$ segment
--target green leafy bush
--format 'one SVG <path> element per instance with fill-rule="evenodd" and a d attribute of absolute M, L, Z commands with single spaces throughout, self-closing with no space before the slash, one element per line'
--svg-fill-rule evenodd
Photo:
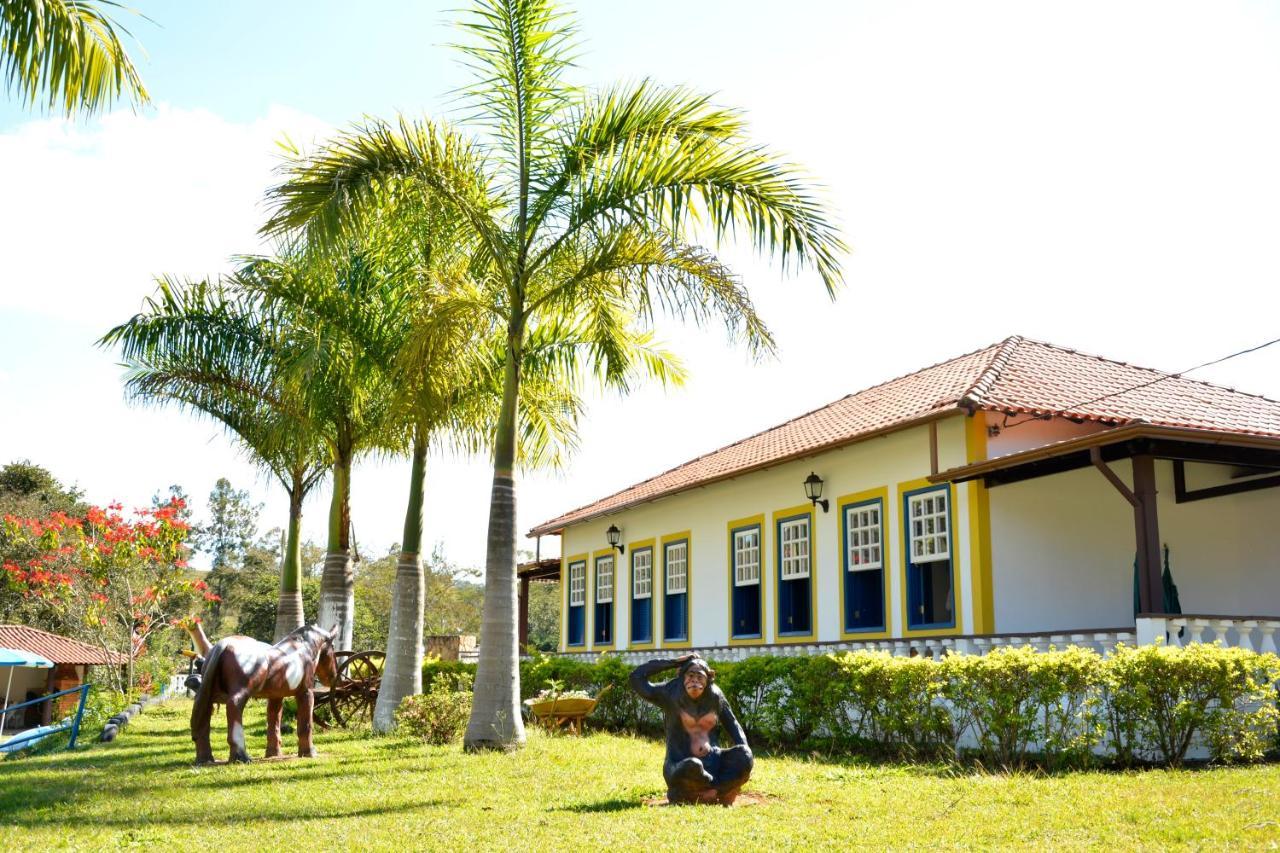
<path fill-rule="evenodd" d="M 465 674 L 474 679 L 476 668 L 475 664 L 456 661 L 445 661 L 435 657 L 429 657 L 424 660 L 422 671 L 422 688 L 424 692 L 429 690 L 438 678 L 444 678 L 452 683 L 457 676 Z"/>
<path fill-rule="evenodd" d="M 405 734 L 422 739 L 431 744 L 438 745 L 447 744 L 460 736 L 471 712 L 473 677 L 466 673 L 456 673 L 435 678 L 426 693 L 404 697 L 395 715 L 398 728 Z"/>
<path fill-rule="evenodd" d="M 832 656 L 837 669 L 838 688 L 846 696 L 837 725 L 844 725 L 851 740 L 867 746 L 885 748 L 895 755 L 912 759 L 954 754 L 956 735 L 951 716 L 941 701 L 942 675 L 940 667 L 931 660 L 917 657 L 895 657 L 884 651 L 858 651 Z"/>
<path fill-rule="evenodd" d="M 1037 746 L 1049 765 L 1087 761 L 1102 732 L 1096 709 L 1102 674 L 1102 660 L 1094 651 L 1079 648 L 1043 653 L 1028 647 L 1004 647 L 983 655 L 948 655 L 940 665 L 943 682 L 942 695 L 950 701 L 957 729 L 972 731 L 978 743 L 978 752 L 984 761 L 1003 768 L 1023 767 L 1031 750 Z"/>
<path fill-rule="evenodd" d="M 1112 747 L 1120 761 L 1157 760 L 1178 767 L 1197 738 L 1207 747 L 1214 761 L 1259 760 L 1277 733 L 1276 683 L 1280 676 L 1280 660 L 1273 654 L 1263 655 L 1241 649 L 1193 643 L 1183 649 L 1163 646 L 1119 647 L 1106 665 L 1105 694 Z"/>
<path fill-rule="evenodd" d="M 1278 742 L 1276 681 L 1280 680 L 1280 660 L 1273 656 L 1197 643 L 1184 649 L 1154 647 L 1123 648 L 1107 659 L 1079 646 L 1042 653 L 1029 648 L 1002 648 L 985 655 L 950 655 L 942 661 L 870 651 L 816 656 L 747 658 L 743 661 L 710 663 L 740 722 L 754 744 L 788 748 L 851 749 L 912 759 L 956 756 L 966 733 L 973 736 L 978 757 L 990 767 L 1022 767 L 1033 761 L 1050 769 L 1083 766 L 1095 761 L 1104 741 L 1119 762 L 1150 761 L 1180 764 L 1194 744 L 1203 744 L 1214 761 L 1257 760 Z M 522 698 L 527 699 L 553 681 L 564 691 L 582 691 L 599 701 L 588 721 L 592 726 L 644 733 L 660 731 L 661 715 L 629 689 L 630 665 L 611 653 L 592 663 L 572 657 L 538 654 L 521 662 Z M 423 667 L 424 688 L 475 674 L 473 664 L 430 660 Z"/>

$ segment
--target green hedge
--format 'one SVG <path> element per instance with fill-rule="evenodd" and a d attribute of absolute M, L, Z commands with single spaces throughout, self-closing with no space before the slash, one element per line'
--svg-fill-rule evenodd
<path fill-rule="evenodd" d="M 1277 747 L 1279 659 L 1274 655 L 1197 643 L 1186 648 L 1120 646 L 1109 658 L 1078 646 L 1042 653 L 1029 648 L 1002 648 L 985 655 L 950 655 L 941 661 L 892 656 L 885 652 L 856 652 L 808 657 L 755 657 L 732 663 L 713 663 L 720 684 L 753 744 L 775 747 L 853 751 L 911 759 L 970 756 L 991 767 L 1022 767 L 1032 761 L 1051 768 L 1087 765 L 1102 752 L 1122 764 L 1146 763 L 1181 764 L 1194 746 L 1202 745 L 1214 762 L 1255 761 Z M 583 690 L 601 698 L 591 722 L 609 729 L 651 732 L 661 728 L 658 712 L 631 692 L 626 682 L 631 669 L 615 655 L 604 655 L 597 664 L 566 657 L 540 656 L 521 662 L 522 698 L 528 698 L 554 681 L 567 690 Z M 429 661 L 424 667 L 424 691 L 440 673 L 475 672 L 468 663 Z"/>

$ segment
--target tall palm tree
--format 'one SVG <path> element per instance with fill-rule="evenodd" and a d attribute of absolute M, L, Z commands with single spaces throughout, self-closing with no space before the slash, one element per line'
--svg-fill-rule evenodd
<path fill-rule="evenodd" d="M 27 107 L 42 102 L 49 109 L 72 115 L 96 112 L 122 98 L 141 104 L 149 103 L 149 95 L 119 35 L 129 33 L 112 20 L 107 10 L 124 8 L 110 0 L 0 0 L 0 75 L 4 78 L 5 88 Z"/>
<path fill-rule="evenodd" d="M 304 227 L 319 244 L 341 239 L 390 186 L 410 186 L 458 208 L 478 247 L 489 310 L 502 327 L 506 351 L 501 408 L 495 428 L 481 643 L 473 709 L 464 740 L 468 749 L 517 745 L 525 738 L 520 718 L 515 569 L 516 521 L 514 467 L 524 351 L 531 332 L 567 316 L 591 329 L 599 357 L 615 351 L 614 338 L 630 316 L 653 319 L 655 307 L 700 322 L 717 317 L 755 352 L 771 352 L 774 343 L 740 279 L 696 239 L 744 238 L 758 251 L 778 258 L 784 270 L 812 268 L 832 295 L 842 281 L 839 259 L 844 247 L 814 186 L 797 168 L 749 138 L 741 113 L 714 106 L 706 95 L 644 81 L 583 93 L 563 79 L 573 50 L 573 28 L 551 0 L 479 0 L 462 24 L 473 40 L 461 48 L 478 78 L 470 90 L 470 119 L 482 132 L 477 142 L 427 122 L 376 123 L 341 136 L 293 169 L 271 195 L 276 210 L 264 230 L 272 234 Z"/>
<path fill-rule="evenodd" d="M 412 428 L 410 488 L 392 603 L 386 661 L 373 718 L 374 731 L 387 732 L 394 726 L 394 714 L 404 697 L 421 692 L 425 584 L 422 559 L 423 507 L 428 449 L 446 442 L 467 453 L 489 448 L 492 437 L 491 425 L 499 412 L 505 351 L 503 336 L 493 334 L 492 323 L 477 323 L 472 303 L 455 291 L 437 294 L 433 315 L 407 328 L 396 363 L 406 421 Z M 580 401 L 572 391 L 582 350 L 591 348 L 589 336 L 560 329 L 549 335 L 544 331 L 527 347 L 517 459 L 523 467 L 558 467 L 574 444 Z M 670 383 L 682 383 L 685 372 L 673 356 L 654 345 L 648 334 L 625 331 L 617 341 L 637 373 L 646 373 Z M 620 370 L 613 384 L 624 388 L 631 373 Z"/>
<path fill-rule="evenodd" d="M 278 480 L 289 496 L 289 515 L 275 630 L 277 640 L 304 623 L 301 587 L 300 533 L 303 501 L 328 471 L 320 434 L 306 418 L 301 402 L 292 396 L 284 380 L 280 356 L 286 345 L 279 326 L 260 303 L 236 294 L 234 276 L 227 287 L 162 278 L 157 296 L 148 299 L 142 312 L 105 334 L 99 344 L 119 347 L 127 368 L 126 393 L 135 401 L 158 405 L 175 404 L 215 419 L 235 435 L 250 457 Z"/>

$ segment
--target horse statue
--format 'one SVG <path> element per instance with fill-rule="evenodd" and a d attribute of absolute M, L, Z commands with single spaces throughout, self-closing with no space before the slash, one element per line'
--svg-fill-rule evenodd
<path fill-rule="evenodd" d="M 332 645 L 338 629 L 325 630 L 314 625 L 298 628 L 273 646 L 242 635 L 226 637 L 211 646 L 204 656 L 201 682 L 195 697 L 191 718 L 192 738 L 196 746 L 196 764 L 208 764 L 214 761 L 210 741 L 210 724 L 214 703 L 226 703 L 227 737 L 230 748 L 229 761 L 247 763 L 251 760 L 246 750 L 243 723 L 243 712 L 249 698 L 267 697 L 267 758 L 280 756 L 281 717 L 284 698 L 294 696 L 297 700 L 298 755 L 312 758 L 316 754 L 311 741 L 315 682 L 317 678 L 326 689 L 332 687 L 337 677 L 337 662 Z"/>

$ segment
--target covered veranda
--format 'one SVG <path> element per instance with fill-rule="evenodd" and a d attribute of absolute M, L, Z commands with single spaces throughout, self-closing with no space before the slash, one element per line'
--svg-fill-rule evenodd
<path fill-rule="evenodd" d="M 1172 644 L 1220 640 L 1226 644 L 1273 651 L 1280 615 L 1280 550 L 1273 529 L 1280 507 L 1280 440 L 1266 436 L 1170 427 L 1139 422 L 939 472 L 930 480 L 957 483 L 980 480 L 989 493 L 997 631 L 1032 627 L 1071 632 L 1076 625 L 1119 624 L 1128 610 L 1138 643 L 1164 639 Z M 1162 577 L 1170 551 L 1183 612 L 1171 613 Z"/>

